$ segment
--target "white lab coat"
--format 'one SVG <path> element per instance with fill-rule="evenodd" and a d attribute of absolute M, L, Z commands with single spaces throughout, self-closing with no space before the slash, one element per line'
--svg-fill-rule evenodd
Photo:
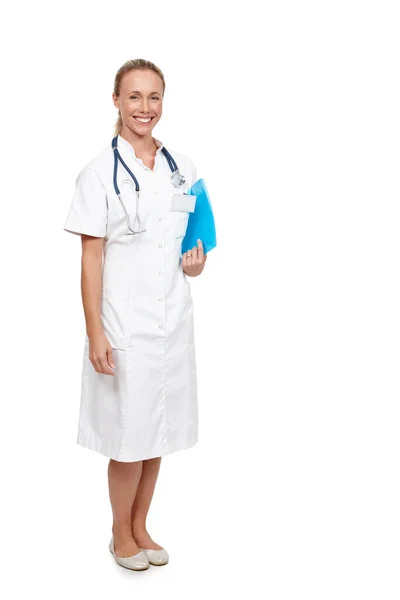
<path fill-rule="evenodd" d="M 147 232 L 129 236 L 123 208 L 113 187 L 114 157 L 110 142 L 105 149 L 83 168 L 76 181 L 76 189 L 64 227 L 67 232 L 105 237 L 101 315 L 104 331 L 113 348 L 115 375 L 98 374 L 89 360 L 89 343 L 86 335 L 84 346 L 81 399 L 77 443 L 119 461 L 126 462 L 148 459 L 191 447 L 198 441 L 197 382 L 194 339 L 193 306 L 189 282 L 181 267 L 180 247 L 190 213 L 172 210 L 172 196 L 187 191 L 197 178 L 195 166 L 190 158 L 168 148 L 187 182 L 177 189 L 171 184 L 171 172 L 158 139 L 154 170 L 150 169 L 136 156 L 132 145 L 118 135 L 118 148 L 123 159 L 138 179 L 140 186 L 140 207 L 141 225 Z M 119 161 L 118 168 L 118 183 L 130 216 L 131 228 L 135 218 L 135 194 L 127 184 L 122 186 L 121 181 L 130 176 Z"/>

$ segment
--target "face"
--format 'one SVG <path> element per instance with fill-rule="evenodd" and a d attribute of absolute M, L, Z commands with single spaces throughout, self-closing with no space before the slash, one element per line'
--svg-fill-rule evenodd
<path fill-rule="evenodd" d="M 162 114 L 163 86 L 161 78 L 152 70 L 132 70 L 125 74 L 121 81 L 119 98 L 113 92 L 113 97 L 114 105 L 120 110 L 123 126 L 129 129 L 137 135 L 143 137 L 151 134 L 152 130 L 160 119 Z"/>

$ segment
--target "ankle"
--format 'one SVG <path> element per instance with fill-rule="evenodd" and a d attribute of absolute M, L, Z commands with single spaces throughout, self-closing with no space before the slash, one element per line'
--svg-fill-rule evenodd
<path fill-rule="evenodd" d="M 132 522 L 132 533 L 134 537 L 137 536 L 141 536 L 147 534 L 146 524 L 142 522 Z"/>
<path fill-rule="evenodd" d="M 112 526 L 112 533 L 114 537 L 123 538 L 131 538 L 132 536 L 132 531 L 130 525 L 125 523 L 116 523 L 114 522 Z"/>

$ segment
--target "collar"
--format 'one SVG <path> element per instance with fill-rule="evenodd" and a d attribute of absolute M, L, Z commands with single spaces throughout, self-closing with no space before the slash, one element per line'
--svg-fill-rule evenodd
<path fill-rule="evenodd" d="M 135 159 L 140 160 L 136 155 L 135 151 L 132 145 L 126 140 L 118 134 L 117 144 L 119 149 L 122 147 L 132 154 L 133 154 Z M 157 147 L 156 155 L 160 154 L 161 151 L 163 147 L 163 143 L 159 140 L 153 137 L 152 139 L 153 139 Z"/>

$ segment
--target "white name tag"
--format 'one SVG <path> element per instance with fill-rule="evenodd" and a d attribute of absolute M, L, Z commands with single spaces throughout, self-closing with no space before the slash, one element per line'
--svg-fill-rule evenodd
<path fill-rule="evenodd" d="M 172 198 L 172 202 L 171 209 L 174 211 L 190 212 L 194 212 L 196 200 L 197 196 L 193 195 L 178 194 L 174 194 Z"/>

